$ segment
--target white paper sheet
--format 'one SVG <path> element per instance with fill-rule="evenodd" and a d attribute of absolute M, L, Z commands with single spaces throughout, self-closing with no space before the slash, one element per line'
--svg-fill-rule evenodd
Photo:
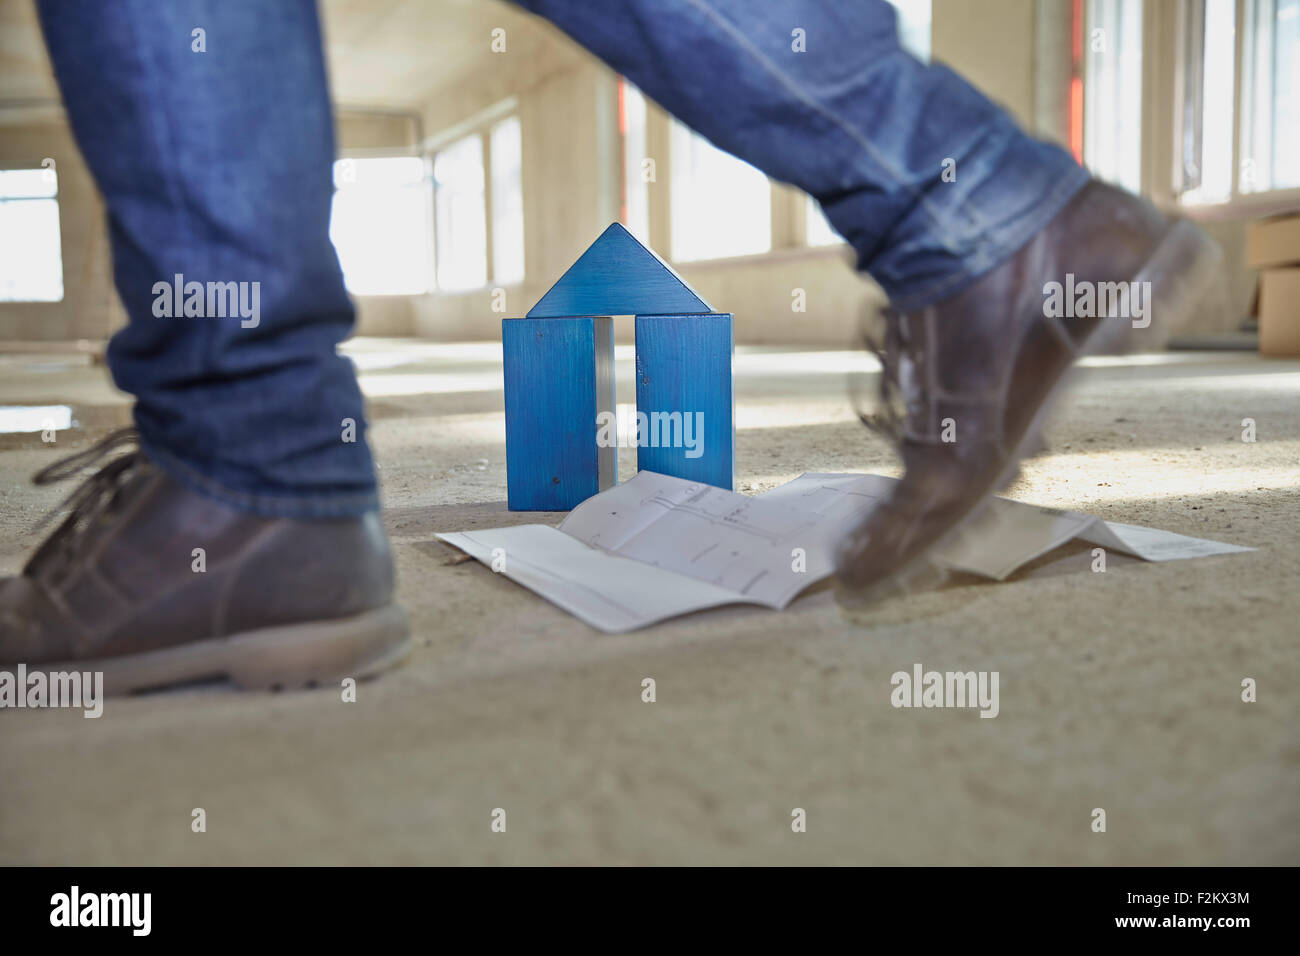
<path fill-rule="evenodd" d="M 583 502 L 557 528 L 534 524 L 437 536 L 502 573 L 597 628 L 611 633 L 631 630 L 691 611 L 733 603 L 753 603 L 780 610 L 804 589 L 832 574 L 834 545 L 840 534 L 889 494 L 895 479 L 875 475 L 807 474 L 755 498 L 643 470 L 632 479 Z M 1075 538 L 1155 562 L 1252 549 L 996 498 L 986 512 L 935 558 L 942 566 L 1001 580 L 1028 562 Z"/>
<path fill-rule="evenodd" d="M 792 506 L 784 501 L 748 496 L 651 472 L 639 472 L 633 479 L 581 503 L 561 524 L 558 530 L 588 544 L 653 567 L 664 569 L 723 589 L 735 595 L 775 608 L 782 608 L 804 588 L 832 572 L 833 544 L 840 522 L 834 516 Z M 799 548 L 804 550 L 806 571 L 794 571 L 792 553 Z"/>
<path fill-rule="evenodd" d="M 596 549 L 550 526 L 533 524 L 437 536 L 491 567 L 498 556 L 504 559 L 501 573 L 606 633 L 626 631 L 694 610 L 747 600 L 742 596 L 697 580 Z"/>

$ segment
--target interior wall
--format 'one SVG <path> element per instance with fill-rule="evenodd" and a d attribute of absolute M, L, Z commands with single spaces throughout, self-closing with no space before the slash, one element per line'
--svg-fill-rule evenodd
<path fill-rule="evenodd" d="M 1198 311 L 1181 331 L 1187 334 L 1210 334 L 1235 331 L 1242 319 L 1252 314 L 1260 274 L 1246 265 L 1246 243 L 1248 226 L 1259 216 L 1240 209 L 1230 217 L 1216 220 L 1203 220 L 1196 223 L 1219 244 L 1223 254 L 1225 300 L 1222 307 Z"/>
<path fill-rule="evenodd" d="M 1037 10 L 1035 0 L 932 0 L 931 50 L 933 60 L 941 61 L 974 83 L 982 92 L 1006 108 L 1024 127 L 1033 128 L 1035 123 L 1035 63 Z"/>

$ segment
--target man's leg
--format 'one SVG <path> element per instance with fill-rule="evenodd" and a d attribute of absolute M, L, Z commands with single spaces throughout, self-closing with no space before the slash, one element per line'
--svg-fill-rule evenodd
<path fill-rule="evenodd" d="M 107 359 L 117 385 L 135 395 L 139 448 L 113 458 L 138 437 L 123 432 L 37 476 L 43 483 L 107 461 L 71 498 L 72 511 L 17 577 L 0 583 L 0 663 L 103 670 L 110 690 L 122 691 L 224 674 L 244 686 L 290 685 L 366 676 L 399 659 L 408 644 L 405 616 L 393 600 L 393 566 L 382 527 L 359 390 L 351 364 L 334 350 L 352 327 L 353 315 L 328 231 L 332 187 L 333 131 L 316 9 L 312 0 L 178 0 L 162 4 L 141 0 L 43 0 L 38 9 L 72 128 L 107 204 L 117 287 L 131 322 L 111 340 Z"/>
<path fill-rule="evenodd" d="M 907 310 L 939 300 L 1005 259 L 1052 219 L 1089 180 L 1067 151 L 1026 136 L 1009 116 L 945 66 L 922 64 L 899 46 L 894 8 L 884 0 L 807 0 L 760 4 L 747 0 L 623 0 L 598 4 L 577 0 L 520 0 L 521 5 L 552 20 L 689 126 L 776 179 L 796 185 L 820 200 L 831 223 L 857 251 L 859 266 L 881 284 L 896 309 Z"/>
<path fill-rule="evenodd" d="M 844 536 L 838 563 L 841 583 L 860 590 L 925 567 L 929 551 L 971 514 L 987 493 L 1014 478 L 1019 460 L 1036 442 L 1041 415 L 1073 359 L 1137 316 L 1081 316 L 1066 322 L 1045 313 L 1046 283 L 1142 281 L 1166 321 L 1196 300 L 1194 277 L 1210 275 L 1215 249 L 1196 229 L 1167 222 L 1150 204 L 1095 182 L 1063 149 L 1030 138 L 1000 109 L 945 66 L 921 64 L 898 46 L 893 8 L 882 0 L 801 0 L 772 4 L 737 0 L 517 0 L 523 6 L 548 18 L 623 74 L 685 123 L 774 178 L 792 183 L 818 198 L 833 225 L 857 251 L 859 266 L 877 280 L 891 298 L 881 380 L 889 415 L 867 421 L 896 439 L 906 472 L 893 497 Z"/>
<path fill-rule="evenodd" d="M 38 7 L 74 134 L 107 204 L 117 288 L 131 321 L 110 343 L 107 361 L 118 386 L 136 396 L 135 420 L 146 452 L 175 477 L 258 514 L 356 515 L 377 506 L 374 472 L 364 434 L 362 400 L 350 362 L 334 350 L 352 328 L 353 313 L 328 233 L 335 142 L 315 6 L 310 0 L 182 0 L 161 4 L 140 0 L 49 0 Z M 255 317 L 210 315 L 208 283 L 233 283 Z M 190 316 L 172 291 L 177 283 L 202 283 L 202 316 Z M 221 285 L 211 303 L 230 312 L 229 286 Z M 356 421 L 357 442 L 341 442 L 344 419 Z"/>

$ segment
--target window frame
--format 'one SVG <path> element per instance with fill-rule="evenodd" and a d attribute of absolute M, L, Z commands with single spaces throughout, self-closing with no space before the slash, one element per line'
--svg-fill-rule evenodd
<path fill-rule="evenodd" d="M 1140 84 L 1149 52 L 1147 39 L 1148 33 L 1147 0 L 1077 0 L 1080 32 L 1075 42 L 1081 46 L 1074 51 L 1081 82 L 1081 129 L 1079 161 L 1098 176 L 1125 189 L 1141 191 L 1143 187 L 1143 157 L 1146 145 L 1144 133 L 1148 105 L 1143 97 L 1121 96 L 1129 64 L 1121 54 L 1127 51 L 1136 52 L 1139 58 L 1138 79 Z M 1118 105 L 1121 112 L 1130 105 L 1136 116 L 1137 144 L 1133 169 L 1126 168 L 1125 144 L 1121 135 L 1108 140 L 1103 136 L 1100 142 L 1090 141 L 1089 130 L 1098 111 L 1113 117 L 1115 102 L 1105 102 L 1105 95 L 1122 100 Z M 1106 45 L 1104 54 L 1093 50 L 1093 31 L 1102 31 Z M 1128 16 L 1132 3 L 1142 3 L 1135 24 Z M 1134 26 L 1139 33 L 1135 43 L 1125 43 L 1125 34 Z M 1112 71 L 1108 76 L 1097 72 L 1103 64 Z M 1112 163 L 1117 167 L 1111 170 L 1097 169 Z"/>
<path fill-rule="evenodd" d="M 812 197 L 796 187 L 766 177 L 770 191 L 770 247 L 767 251 L 680 261 L 675 258 L 672 249 L 673 187 L 672 150 L 671 146 L 673 118 L 650 99 L 646 97 L 645 128 L 645 157 L 633 156 L 628 153 L 628 138 L 625 130 L 619 131 L 623 204 L 627 201 L 630 171 L 634 166 L 638 173 L 642 159 L 653 158 L 655 162 L 654 188 L 648 189 L 648 244 L 675 265 L 692 270 L 722 267 L 745 262 L 842 256 L 847 242 L 818 245 L 807 245 L 808 214 L 806 205 Z M 631 82 L 621 76 L 617 79 L 620 85 Z"/>
<path fill-rule="evenodd" d="M 494 272 L 491 209 L 489 205 L 489 188 L 490 144 L 484 130 L 457 137 L 427 157 L 431 173 L 433 205 L 432 214 L 434 242 L 435 289 L 452 294 L 470 293 L 490 288 Z M 437 172 L 438 160 L 459 146 L 477 143 L 477 148 L 482 197 L 480 226 L 483 240 L 483 268 L 481 284 L 477 282 L 448 287 L 438 272 L 442 266 L 453 261 L 443 250 L 440 223 L 442 200 Z"/>
<path fill-rule="evenodd" d="M 1157 26 L 1148 18 L 1144 32 L 1144 56 L 1172 65 L 1172 77 L 1153 91 L 1159 108 L 1150 111 L 1171 118 L 1171 127 L 1163 131 L 1151 129 L 1144 123 L 1144 133 L 1159 136 L 1156 144 L 1167 159 L 1155 166 L 1143 162 L 1145 185 L 1148 191 L 1191 218 L 1209 220 L 1235 218 L 1243 214 L 1262 215 L 1293 210 L 1300 201 L 1300 186 L 1251 191 L 1241 190 L 1243 130 L 1249 93 L 1245 76 L 1247 47 L 1246 22 L 1247 0 L 1234 0 L 1233 109 L 1230 189 L 1226 198 L 1218 201 L 1186 203 L 1183 198 L 1181 147 L 1188 129 L 1184 108 L 1187 79 L 1200 73 L 1188 64 L 1189 44 L 1194 46 L 1195 37 L 1189 34 L 1189 9 L 1203 4 L 1203 0 L 1179 0 L 1166 4 L 1147 4 L 1156 17 L 1167 18 Z M 1152 75 L 1144 71 L 1144 80 Z"/>
<path fill-rule="evenodd" d="M 502 116 L 496 117 L 486 124 L 481 134 L 483 138 L 484 202 L 487 251 L 487 287 L 518 287 L 527 280 L 527 243 L 524 223 L 525 213 L 523 162 L 523 124 L 518 111 L 512 111 Z M 498 205 L 496 201 L 497 179 L 494 139 L 497 129 L 513 120 L 518 131 L 519 161 L 517 166 L 520 243 L 518 253 L 520 264 L 520 274 L 503 279 L 500 275 L 497 260 L 498 249 L 497 222 Z"/>
<path fill-rule="evenodd" d="M 485 280 L 484 285 L 466 288 L 444 289 L 438 281 L 435 268 L 431 290 L 432 294 L 449 295 L 476 294 L 499 287 L 516 288 L 528 283 L 527 198 L 524 154 L 527 131 L 517 99 L 511 96 L 462 123 L 444 130 L 426 139 L 420 147 L 427 162 L 431 177 L 438 154 L 466 139 L 476 137 L 480 140 L 484 181 Z M 491 132 L 500 124 L 511 119 L 518 121 L 520 134 L 520 167 L 519 172 L 520 216 L 524 239 L 522 254 L 523 270 L 521 275 L 502 283 L 498 278 L 495 252 L 494 219 L 495 215 Z M 434 261 L 439 261 L 437 218 L 437 184 L 435 179 L 431 182 Z"/>
<path fill-rule="evenodd" d="M 0 163 L 0 172 L 32 172 L 51 175 L 53 179 L 53 190 L 49 195 L 11 196 L 0 196 L 0 203 L 53 202 L 58 239 L 57 245 L 58 259 L 58 297 L 35 299 L 30 298 L 0 299 L 0 305 L 9 306 L 23 305 L 30 306 L 47 306 L 63 303 L 67 298 L 64 238 L 63 207 L 60 199 L 61 189 L 57 168 L 48 157 L 35 165 L 28 163 Z"/>

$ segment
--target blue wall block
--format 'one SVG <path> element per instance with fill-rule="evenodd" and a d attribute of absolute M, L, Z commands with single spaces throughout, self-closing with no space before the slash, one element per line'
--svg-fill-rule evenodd
<path fill-rule="evenodd" d="M 508 508 L 513 511 L 568 511 L 587 498 L 617 483 L 617 448 L 597 446 L 597 415 L 615 410 L 612 320 L 608 317 L 520 318 L 502 320 L 508 491 Z"/>
<path fill-rule="evenodd" d="M 620 223 L 612 223 L 526 315 L 530 318 L 573 316 L 602 316 L 647 314 L 712 313 L 713 309 L 662 260 L 639 242 Z"/>
<path fill-rule="evenodd" d="M 733 339 L 732 314 L 697 315 L 635 315 L 636 383 L 637 412 L 649 416 L 648 435 L 638 438 L 638 468 L 734 490 L 734 411 L 732 369 Z M 653 447 L 640 441 L 671 440 L 676 435 L 683 447 Z M 684 446 L 687 436 L 701 443 L 698 457 L 689 457 L 695 452 Z M 687 415 L 691 416 L 689 433 Z"/>

